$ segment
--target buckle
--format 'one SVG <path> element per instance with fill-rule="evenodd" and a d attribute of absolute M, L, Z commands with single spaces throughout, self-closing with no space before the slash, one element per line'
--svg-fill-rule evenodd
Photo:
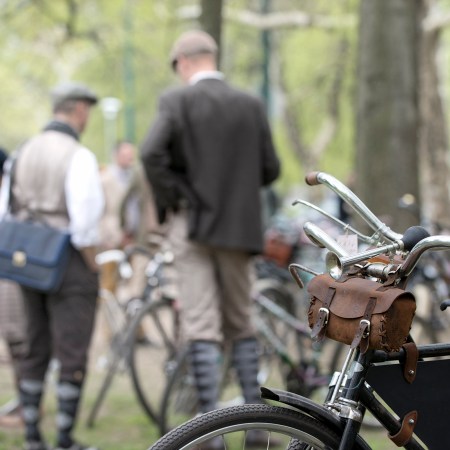
<path fill-rule="evenodd" d="M 319 317 L 322 318 L 321 314 L 324 313 L 325 313 L 325 317 L 322 323 L 323 323 L 323 327 L 324 326 L 328 324 L 329 316 L 329 309 L 327 308 L 321 307 L 319 310 Z"/>
<path fill-rule="evenodd" d="M 360 325 L 362 329 L 365 324 L 365 330 L 362 335 L 362 338 L 367 338 L 369 337 L 371 324 L 369 320 L 365 319 L 363 319 L 360 321 Z"/>

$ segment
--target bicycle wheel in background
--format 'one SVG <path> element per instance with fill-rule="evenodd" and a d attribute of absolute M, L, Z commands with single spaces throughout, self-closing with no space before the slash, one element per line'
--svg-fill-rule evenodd
<path fill-rule="evenodd" d="M 278 306 L 282 308 L 287 313 L 297 318 L 297 312 L 298 306 L 294 297 L 290 291 L 280 282 L 274 279 L 265 278 L 256 280 L 253 286 L 252 294 L 255 299 L 259 296 L 265 297 Z M 256 317 L 262 318 L 265 322 L 286 347 L 292 350 L 298 345 L 297 338 L 295 331 L 284 323 L 282 318 L 273 313 L 267 308 L 255 301 L 255 309 L 254 313 Z"/>
<path fill-rule="evenodd" d="M 305 448 L 324 449 L 338 448 L 341 437 L 340 431 L 326 424 L 291 409 L 265 405 L 243 405 L 218 410 L 205 414 L 194 419 L 165 435 L 149 448 L 149 450 L 167 450 L 214 449 L 218 450 L 237 449 L 245 450 L 252 448 L 300 450 Z M 357 442 L 354 448 L 360 448 Z"/>
<path fill-rule="evenodd" d="M 188 350 L 184 349 L 179 354 L 174 363 L 168 370 L 168 377 L 162 398 L 160 413 L 160 436 L 164 434 L 195 416 L 198 410 L 198 400 L 194 377 L 190 370 L 188 362 Z"/>
<path fill-rule="evenodd" d="M 262 354 L 274 354 L 278 359 L 272 366 L 271 374 L 261 383 L 274 387 L 285 388 L 289 386 L 297 393 L 308 396 L 324 382 L 318 380 L 319 372 L 319 353 L 313 345 L 310 336 L 310 330 L 307 322 L 301 320 L 297 312 L 301 310 L 303 298 L 295 298 L 285 287 L 273 281 L 269 283 L 256 283 L 254 291 L 255 305 L 254 321 L 263 350 Z M 288 304 L 292 305 L 288 310 L 279 306 Z M 276 377 L 278 371 L 278 380 Z"/>
<path fill-rule="evenodd" d="M 433 283 L 419 283 L 411 285 L 411 290 L 415 296 L 417 309 L 413 321 L 410 333 L 416 344 L 432 344 L 443 341 L 438 339 L 441 332 L 447 332 L 448 326 L 442 327 L 442 322 L 439 321 L 439 318 L 445 318 L 445 312 L 440 311 L 437 301 L 438 296 Z"/>
<path fill-rule="evenodd" d="M 138 315 L 134 321 L 128 361 L 132 382 L 139 402 L 149 417 L 157 417 L 159 423 L 161 401 L 169 369 L 177 352 L 178 328 L 178 316 L 173 300 L 166 298 L 144 303 L 143 309 L 137 311 Z"/>

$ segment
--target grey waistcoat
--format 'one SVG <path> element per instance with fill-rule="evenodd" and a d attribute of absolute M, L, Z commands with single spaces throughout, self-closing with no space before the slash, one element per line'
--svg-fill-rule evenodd
<path fill-rule="evenodd" d="M 50 225 L 60 228 L 67 228 L 69 224 L 69 219 L 66 202 L 65 191 L 65 178 L 71 159 L 81 146 L 72 136 L 56 131 L 45 131 L 31 139 L 21 148 L 16 163 L 15 171 L 13 177 L 13 183 L 11 204 L 13 214 L 21 220 L 31 216 Z"/>

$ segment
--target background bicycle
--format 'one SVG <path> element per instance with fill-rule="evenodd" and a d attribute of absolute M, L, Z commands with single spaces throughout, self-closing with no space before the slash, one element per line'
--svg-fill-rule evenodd
<path fill-rule="evenodd" d="M 108 353 L 102 359 L 107 370 L 87 420 L 87 426 L 93 426 L 95 419 L 116 374 L 124 372 L 130 376 L 138 400 L 147 416 L 155 423 L 159 423 L 159 409 L 160 397 L 166 378 L 167 367 L 176 353 L 178 344 L 178 313 L 173 289 L 165 289 L 168 282 L 165 269 L 171 264 L 172 256 L 169 250 L 163 250 L 152 254 L 145 248 L 134 246 L 123 252 L 116 250 L 104 252 L 98 256 L 100 265 L 115 263 L 118 277 L 128 277 L 131 271 L 130 260 L 136 253 L 148 256 L 148 263 L 145 271 L 146 277 L 146 284 L 141 297 L 134 297 L 121 304 L 113 289 L 103 288 L 101 292 L 101 299 L 107 320 L 111 328 L 111 335 Z"/>

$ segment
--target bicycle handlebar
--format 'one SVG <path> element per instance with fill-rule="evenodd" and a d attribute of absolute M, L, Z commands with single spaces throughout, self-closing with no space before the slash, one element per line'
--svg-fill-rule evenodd
<path fill-rule="evenodd" d="M 402 276 L 407 277 L 411 274 L 418 262 L 421 256 L 425 251 L 430 250 L 444 250 L 450 248 L 450 236 L 429 236 L 419 241 L 412 249 L 399 269 Z"/>
<path fill-rule="evenodd" d="M 402 235 L 397 233 L 392 230 L 375 216 L 375 215 L 349 188 L 332 176 L 323 172 L 312 172 L 306 175 L 305 180 L 307 184 L 312 186 L 321 184 L 325 185 L 338 195 L 361 216 L 362 219 L 377 233 L 379 233 L 391 242 L 396 242 L 402 239 Z"/>
<path fill-rule="evenodd" d="M 403 236 L 393 231 L 377 218 L 355 194 L 342 183 L 330 175 L 323 172 L 311 172 L 305 178 L 306 183 L 312 186 L 320 184 L 324 184 L 338 195 L 356 211 L 375 232 L 379 233 L 392 243 L 376 247 L 354 255 L 348 255 L 339 245 L 336 241 L 320 228 L 308 222 L 304 226 L 305 233 L 314 243 L 329 250 L 326 260 L 328 272 L 336 279 L 341 276 L 345 268 L 358 263 L 365 262 L 364 270 L 367 275 L 379 278 L 387 278 L 391 270 L 395 270 L 399 278 L 407 278 L 415 268 L 422 254 L 428 250 L 439 250 L 450 249 L 450 236 L 429 236 L 428 232 L 422 227 L 417 226 L 409 228 Z M 371 263 L 366 261 L 383 254 L 392 255 L 400 251 L 407 253 L 402 264 Z"/>

